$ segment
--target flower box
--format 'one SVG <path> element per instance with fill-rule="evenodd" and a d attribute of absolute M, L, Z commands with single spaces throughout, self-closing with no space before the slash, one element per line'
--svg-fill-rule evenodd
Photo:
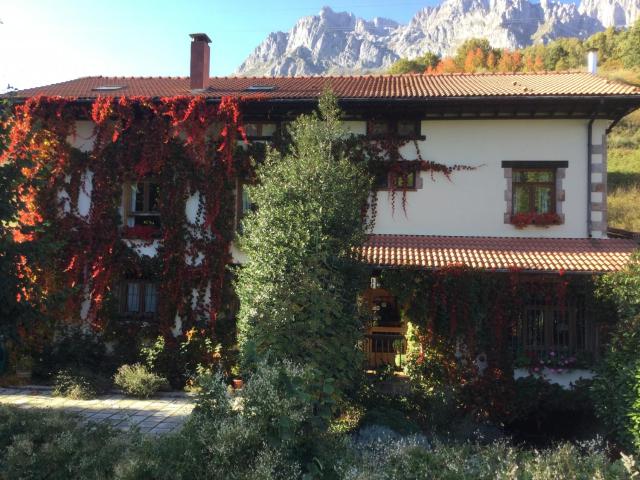
<path fill-rule="evenodd" d="M 562 223 L 562 219 L 558 214 L 554 213 L 539 214 L 535 213 L 519 213 L 511 216 L 511 224 L 518 228 L 524 228 L 531 225 L 538 226 L 547 227 L 551 225 L 558 225 Z"/>
<path fill-rule="evenodd" d="M 126 239 L 136 239 L 148 241 L 161 237 L 161 232 L 159 228 L 155 226 L 151 225 L 137 225 L 139 226 L 128 227 L 124 227 L 122 233 L 122 237 Z"/>

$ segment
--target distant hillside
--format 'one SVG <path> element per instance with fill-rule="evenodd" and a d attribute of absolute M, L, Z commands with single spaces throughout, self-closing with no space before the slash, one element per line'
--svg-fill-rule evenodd
<path fill-rule="evenodd" d="M 402 25 L 392 20 L 379 18 L 368 21 L 346 12 L 336 12 L 325 6 L 318 15 L 301 18 L 288 32 L 275 32 L 270 34 L 242 64 L 236 72 L 240 75 L 308 75 L 332 73 L 362 73 L 385 70 L 401 58 L 413 59 L 430 52 L 443 56 L 451 55 L 461 43 L 472 37 L 486 38 L 495 49 L 519 49 L 537 43 L 543 43 L 562 37 L 574 37 L 583 39 L 610 26 L 621 27 L 629 26 L 640 17 L 640 0 L 583 0 L 579 5 L 550 0 L 543 0 L 537 3 L 527 0 L 444 0 L 440 6 L 420 9 L 408 24 Z"/>
<path fill-rule="evenodd" d="M 636 111 L 624 119 L 613 129 L 608 139 L 608 213 L 610 226 L 633 231 L 640 232 L 640 111 Z M 609 75 L 615 78 L 623 77 L 629 82 L 640 86 L 640 72 L 623 72 L 617 71 Z"/>

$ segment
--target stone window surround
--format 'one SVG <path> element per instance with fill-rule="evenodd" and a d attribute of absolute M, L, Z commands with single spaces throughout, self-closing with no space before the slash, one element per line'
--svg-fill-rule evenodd
<path fill-rule="evenodd" d="M 568 165 L 568 161 L 503 161 L 502 166 L 506 183 L 505 194 L 505 200 L 506 206 L 504 216 L 504 224 L 511 224 L 511 218 L 513 214 L 513 197 L 512 180 L 514 168 L 555 168 L 555 187 L 556 197 L 555 212 L 560 219 L 560 224 L 564 224 L 565 219 L 562 207 L 565 197 L 565 192 L 563 187 L 563 183 Z"/>

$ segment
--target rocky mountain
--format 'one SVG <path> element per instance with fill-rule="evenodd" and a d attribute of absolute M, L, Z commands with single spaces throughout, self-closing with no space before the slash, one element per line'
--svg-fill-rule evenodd
<path fill-rule="evenodd" d="M 369 72 L 384 70 L 401 57 L 414 58 L 430 51 L 445 55 L 454 52 L 458 45 L 469 37 L 485 37 L 496 48 L 521 48 L 536 42 L 544 42 L 560 37 L 575 37 L 584 38 L 609 26 L 629 26 L 640 17 L 640 0 L 583 0 L 579 5 L 552 0 L 540 0 L 539 4 L 528 0 L 444 0 L 439 6 L 422 8 L 405 26 L 388 19 L 378 18 L 368 21 L 345 12 L 335 12 L 326 6 L 316 15 L 301 18 L 289 32 L 272 32 L 242 64 L 237 71 L 238 75 L 296 76 L 332 73 Z"/>

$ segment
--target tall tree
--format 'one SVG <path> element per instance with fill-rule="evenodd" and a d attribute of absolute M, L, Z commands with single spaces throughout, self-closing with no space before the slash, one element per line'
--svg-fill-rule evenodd
<path fill-rule="evenodd" d="M 362 325 L 355 302 L 358 289 L 362 287 L 362 268 L 353 258 L 354 249 L 362 243 L 366 230 L 366 224 L 363 214 L 371 187 L 371 178 L 362 166 L 349 160 L 344 149 L 345 134 L 339 120 L 340 114 L 335 97 L 330 93 L 324 93 L 319 102 L 319 113 L 300 116 L 290 127 L 291 142 L 289 152 L 284 154 L 271 149 L 264 164 L 257 171 L 258 184 L 248 190 L 257 209 L 245 219 L 241 246 L 249 258 L 238 274 L 237 291 L 241 302 L 239 325 L 241 349 L 245 368 L 250 368 L 259 359 L 287 360 L 310 366 L 325 377 L 334 378 L 338 387 L 343 391 L 353 384 L 362 364 L 357 346 L 362 334 Z"/>
<path fill-rule="evenodd" d="M 404 58 L 402 58 L 394 63 L 390 68 L 387 73 L 392 74 L 419 73 L 423 73 L 429 68 L 435 67 L 440 61 L 440 56 L 431 52 L 427 52 L 426 54 L 411 60 Z"/>

